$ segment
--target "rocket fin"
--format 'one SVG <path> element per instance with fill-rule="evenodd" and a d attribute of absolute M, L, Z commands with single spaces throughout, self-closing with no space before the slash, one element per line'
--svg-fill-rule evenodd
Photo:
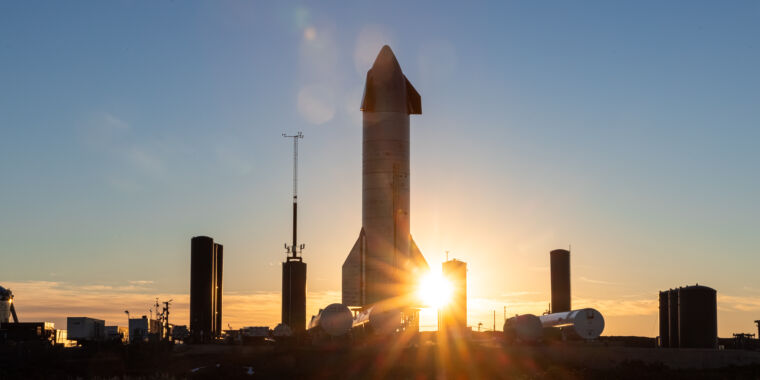
<path fill-rule="evenodd" d="M 363 306 L 363 293 L 364 281 L 362 268 L 363 264 L 363 249 L 365 246 L 365 233 L 363 228 L 356 242 L 342 266 L 342 303 L 347 306 Z"/>

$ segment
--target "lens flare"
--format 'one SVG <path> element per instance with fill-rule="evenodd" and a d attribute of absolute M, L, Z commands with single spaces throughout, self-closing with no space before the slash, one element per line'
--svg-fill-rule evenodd
<path fill-rule="evenodd" d="M 451 283 L 440 273 L 434 273 L 430 272 L 421 279 L 418 289 L 418 297 L 425 306 L 438 309 L 444 306 L 450 302 L 453 290 Z"/>

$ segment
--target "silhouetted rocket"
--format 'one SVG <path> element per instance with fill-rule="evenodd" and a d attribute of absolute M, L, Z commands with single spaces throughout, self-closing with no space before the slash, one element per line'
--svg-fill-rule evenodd
<path fill-rule="evenodd" d="M 413 290 L 419 275 L 430 270 L 427 263 L 410 235 L 410 145 L 409 114 L 421 114 L 421 97 L 405 76 L 391 49 L 386 45 L 381 50 L 367 76 L 361 108 L 363 112 L 362 229 L 342 268 L 342 302 L 349 306 L 369 306 L 382 301 L 394 300 L 402 303 Z M 399 304 L 392 307 L 413 306 Z"/>

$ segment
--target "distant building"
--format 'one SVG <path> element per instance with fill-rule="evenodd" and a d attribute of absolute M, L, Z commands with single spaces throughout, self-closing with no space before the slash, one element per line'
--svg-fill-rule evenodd
<path fill-rule="evenodd" d="M 442 263 L 442 273 L 444 278 L 448 280 L 452 287 L 451 301 L 439 309 L 438 316 L 438 331 L 448 336 L 455 337 L 459 337 L 463 336 L 467 327 L 467 267 L 465 262 L 454 259 Z"/>
<path fill-rule="evenodd" d="M 198 236 L 191 239 L 191 276 L 190 299 L 190 330 L 193 340 L 197 342 L 209 341 L 221 335 L 222 329 L 222 280 L 223 258 L 223 245 L 214 243 L 212 238 L 205 236 Z"/>
<path fill-rule="evenodd" d="M 128 327 L 118 326 L 105 326 L 105 340 L 110 341 L 118 341 L 123 343 L 127 343 L 129 338 L 129 331 Z"/>
<path fill-rule="evenodd" d="M 77 341 L 78 342 L 86 342 L 101 341 L 105 339 L 105 320 L 86 317 L 67 317 L 67 323 L 68 339 Z"/>
<path fill-rule="evenodd" d="M 161 326 L 160 320 L 148 319 L 148 317 L 144 315 L 140 318 L 129 318 L 129 327 L 128 331 L 129 337 L 129 342 L 132 343 L 143 342 L 151 340 L 157 340 L 160 338 Z"/>

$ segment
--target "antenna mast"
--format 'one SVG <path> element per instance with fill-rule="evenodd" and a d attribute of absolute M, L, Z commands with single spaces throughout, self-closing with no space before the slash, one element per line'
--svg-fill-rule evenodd
<path fill-rule="evenodd" d="M 297 134 L 293 135 L 282 134 L 283 137 L 293 139 L 293 155 L 294 159 L 293 164 L 293 212 L 292 245 L 289 246 L 285 243 L 286 252 L 290 254 L 286 261 L 296 260 L 301 262 L 302 258 L 297 255 L 305 248 L 305 244 L 297 245 L 297 186 L 298 164 L 298 140 L 304 138 L 303 134 L 299 131 Z"/>

